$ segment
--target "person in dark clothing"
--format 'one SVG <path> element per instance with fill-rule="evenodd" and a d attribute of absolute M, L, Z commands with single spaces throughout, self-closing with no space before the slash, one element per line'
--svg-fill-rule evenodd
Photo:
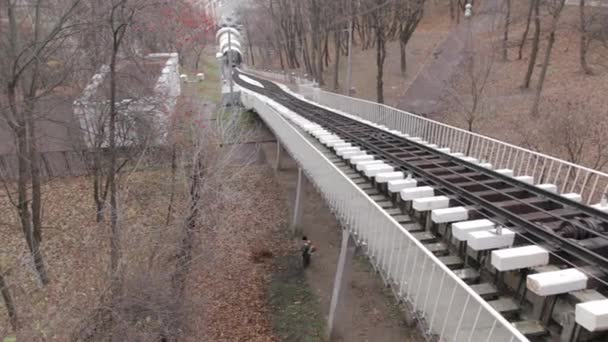
<path fill-rule="evenodd" d="M 308 240 L 307 236 L 303 236 L 302 241 L 303 239 L 303 244 L 301 249 L 303 261 L 303 267 L 306 268 L 310 265 L 311 260 L 311 256 L 314 252 L 315 248 L 310 240 Z"/>

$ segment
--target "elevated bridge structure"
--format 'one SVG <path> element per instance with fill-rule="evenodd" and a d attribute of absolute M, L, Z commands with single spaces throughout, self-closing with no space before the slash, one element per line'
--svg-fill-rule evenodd
<path fill-rule="evenodd" d="M 380 104 L 326 92 L 293 77 L 273 73 L 236 70 L 232 78 L 240 88 L 241 102 L 248 108 L 256 111 L 276 136 L 281 145 L 298 163 L 300 175 L 305 174 L 323 196 L 343 227 L 343 238 L 329 317 L 330 334 L 335 316 L 339 314 L 342 287 L 348 283 L 344 272 L 355 248 L 363 251 L 399 301 L 405 304 L 410 318 L 415 319 L 430 341 L 608 341 L 608 300 L 605 296 L 608 289 L 608 204 L 602 195 L 608 190 L 607 174 L 430 120 Z M 268 79 L 296 81 L 296 91 Z M 296 204 L 293 226 L 297 225 L 298 206 Z"/>

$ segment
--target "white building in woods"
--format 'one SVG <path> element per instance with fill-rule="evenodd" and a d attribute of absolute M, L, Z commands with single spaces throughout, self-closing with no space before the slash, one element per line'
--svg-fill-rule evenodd
<path fill-rule="evenodd" d="M 170 118 L 174 111 L 181 91 L 178 53 L 157 53 L 148 55 L 141 63 L 134 64 L 128 63 L 118 67 L 117 75 L 119 79 L 116 104 L 119 114 L 117 121 L 117 145 L 122 147 L 145 142 L 154 145 L 164 144 L 167 139 Z M 82 132 L 82 139 L 86 148 L 107 147 L 109 142 L 108 138 L 109 110 L 109 78 L 109 67 L 105 65 L 100 68 L 98 73 L 93 76 L 80 97 L 74 101 L 73 108 L 75 117 L 78 121 Z"/>

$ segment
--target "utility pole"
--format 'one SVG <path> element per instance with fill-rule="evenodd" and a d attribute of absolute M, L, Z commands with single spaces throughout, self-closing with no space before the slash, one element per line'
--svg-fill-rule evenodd
<path fill-rule="evenodd" d="M 349 22 L 348 33 L 348 54 L 346 82 L 346 86 L 345 95 L 350 96 L 351 81 L 352 63 L 352 51 L 353 29 L 353 20 L 352 15 Z M 352 4 L 350 5 L 351 9 L 351 13 L 352 11 Z"/>

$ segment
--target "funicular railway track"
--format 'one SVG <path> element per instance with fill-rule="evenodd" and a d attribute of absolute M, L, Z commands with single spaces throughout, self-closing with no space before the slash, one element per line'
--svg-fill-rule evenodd
<path fill-rule="evenodd" d="M 262 84 L 261 88 L 240 79 L 237 74 L 234 79 L 238 85 L 264 95 L 335 134 L 345 141 L 366 151 L 394 166 L 396 170 L 412 175 L 418 182 L 418 186 L 431 186 L 436 194 L 448 197 L 450 207 L 463 206 L 468 212 L 468 220 L 487 219 L 516 233 L 515 245 L 539 245 L 551 253 L 551 264 L 562 268 L 575 267 L 582 270 L 593 279 L 593 286 L 605 293 L 608 270 L 608 214 L 533 185 L 502 174 L 480 165 L 449 154 L 417 141 L 398 136 L 384 130 L 333 112 L 296 98 L 273 83 L 250 74 L 246 76 Z M 446 228 L 442 234 L 448 235 Z"/>

